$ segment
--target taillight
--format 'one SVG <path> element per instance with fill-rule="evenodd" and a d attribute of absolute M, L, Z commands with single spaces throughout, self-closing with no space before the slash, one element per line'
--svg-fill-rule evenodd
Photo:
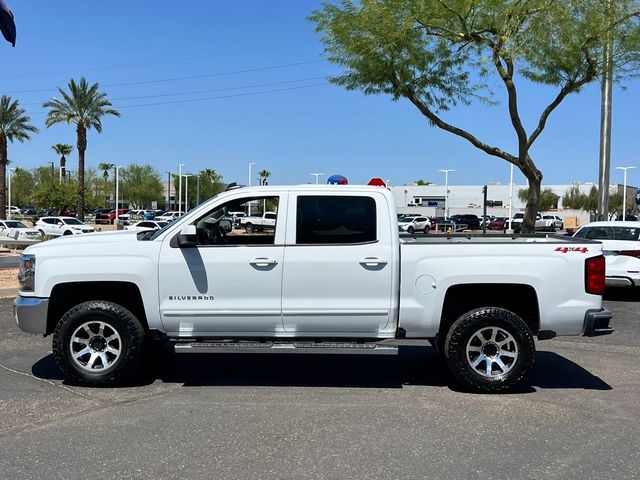
<path fill-rule="evenodd" d="M 632 256 L 640 258 L 640 250 L 624 250 L 620 251 L 616 251 L 621 255 Z"/>
<path fill-rule="evenodd" d="M 602 255 L 590 258 L 585 261 L 585 289 L 586 293 L 597 295 L 603 295 L 605 290 L 605 257 Z"/>

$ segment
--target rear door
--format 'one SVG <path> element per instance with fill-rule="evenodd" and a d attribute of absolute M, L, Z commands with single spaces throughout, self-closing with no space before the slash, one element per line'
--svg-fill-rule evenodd
<path fill-rule="evenodd" d="M 383 330 L 390 320 L 393 308 L 392 297 L 394 250 L 391 236 L 392 226 L 387 215 L 380 215 L 379 212 L 387 213 L 389 208 L 383 195 L 349 192 L 339 195 L 329 192 L 290 193 L 282 290 L 283 298 L 282 303 L 284 329 L 296 335 L 337 335 L 353 333 L 374 334 Z"/>

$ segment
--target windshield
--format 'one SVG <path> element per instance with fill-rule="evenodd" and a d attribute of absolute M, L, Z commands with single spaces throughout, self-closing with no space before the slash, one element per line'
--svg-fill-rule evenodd
<path fill-rule="evenodd" d="M 6 224 L 7 228 L 28 228 L 26 225 L 19 221 L 5 221 L 4 223 Z"/>
<path fill-rule="evenodd" d="M 65 218 L 61 220 L 68 225 L 82 225 L 84 224 L 80 221 L 74 218 Z"/>

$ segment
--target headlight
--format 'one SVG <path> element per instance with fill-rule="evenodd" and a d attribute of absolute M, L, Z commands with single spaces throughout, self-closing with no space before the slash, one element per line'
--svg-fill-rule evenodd
<path fill-rule="evenodd" d="M 31 254 L 21 254 L 20 259 L 18 277 L 20 287 L 20 291 L 29 292 L 34 292 L 35 276 L 35 268 L 36 262 L 35 255 Z"/>

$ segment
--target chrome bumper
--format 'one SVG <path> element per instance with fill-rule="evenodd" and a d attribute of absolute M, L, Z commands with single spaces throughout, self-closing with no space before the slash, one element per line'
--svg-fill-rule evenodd
<path fill-rule="evenodd" d="M 586 313 L 584 325 L 583 336 L 587 336 L 589 337 L 594 336 L 607 335 L 613 333 L 614 329 L 608 325 L 613 316 L 613 312 L 603 308 L 598 310 L 590 310 Z"/>
<path fill-rule="evenodd" d="M 17 296 L 14 302 L 14 313 L 18 327 L 22 330 L 28 333 L 39 334 L 46 335 L 47 316 L 49 300 L 44 298 L 30 297 L 25 297 Z"/>

